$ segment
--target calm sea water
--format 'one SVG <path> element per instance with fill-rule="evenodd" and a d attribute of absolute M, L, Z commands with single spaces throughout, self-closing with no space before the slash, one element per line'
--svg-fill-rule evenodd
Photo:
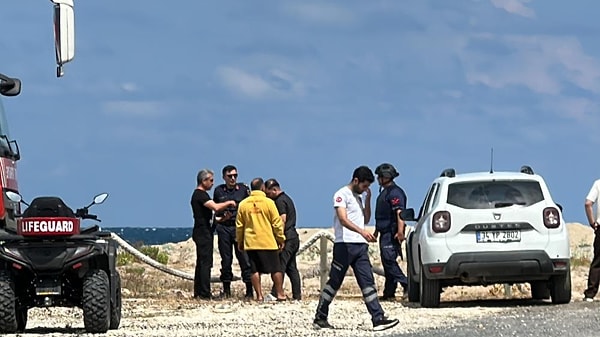
<path fill-rule="evenodd" d="M 107 230 L 113 232 L 131 244 L 137 245 L 141 244 L 150 245 L 164 244 L 170 242 L 179 242 L 188 240 L 192 234 L 192 227 L 156 228 L 130 227 L 104 227 L 103 230 Z"/>
<path fill-rule="evenodd" d="M 192 234 L 192 227 L 171 227 L 167 228 L 163 227 L 156 228 L 138 227 L 104 227 L 101 229 L 110 231 L 115 233 L 131 244 L 137 245 L 141 244 L 150 245 L 155 245 L 173 242 L 179 242 L 188 240 Z"/>

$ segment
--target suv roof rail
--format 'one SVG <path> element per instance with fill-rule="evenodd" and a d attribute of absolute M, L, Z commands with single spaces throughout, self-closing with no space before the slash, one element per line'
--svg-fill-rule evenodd
<path fill-rule="evenodd" d="M 534 173 L 533 169 L 530 166 L 524 165 L 522 167 L 521 165 L 520 172 L 523 173 L 533 175 Z"/>
<path fill-rule="evenodd" d="M 448 177 L 452 178 L 456 176 L 456 174 L 455 169 L 451 168 L 446 168 L 448 169 L 443 170 L 440 176 L 441 177 Z"/>

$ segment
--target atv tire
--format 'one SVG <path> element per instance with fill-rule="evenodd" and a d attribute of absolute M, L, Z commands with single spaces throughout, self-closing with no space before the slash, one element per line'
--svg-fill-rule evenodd
<path fill-rule="evenodd" d="M 5 333 L 13 333 L 18 331 L 18 325 L 16 311 L 16 300 L 14 288 L 14 283 L 10 273 L 4 271 L 0 271 L 0 332 Z"/>
<path fill-rule="evenodd" d="M 103 270 L 91 270 L 85 277 L 83 283 L 83 288 L 82 305 L 85 330 L 90 333 L 105 333 L 109 329 L 111 308 L 110 301 L 110 284 L 108 274 Z"/>
<path fill-rule="evenodd" d="M 16 313 L 17 325 L 17 332 L 21 332 L 25 331 L 26 326 L 28 317 L 28 309 L 26 308 L 21 308 L 23 309 L 18 309 Z"/>
<path fill-rule="evenodd" d="M 121 289 L 121 281 L 119 273 L 115 271 L 116 275 L 116 282 L 114 286 L 116 292 L 115 301 L 111 301 L 111 305 L 110 322 L 109 329 L 118 329 L 121 319 L 122 300 Z"/>

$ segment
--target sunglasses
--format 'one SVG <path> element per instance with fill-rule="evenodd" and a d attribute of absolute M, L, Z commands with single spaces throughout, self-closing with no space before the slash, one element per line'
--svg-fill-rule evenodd
<path fill-rule="evenodd" d="M 214 180 L 214 178 L 207 178 L 205 179 L 204 180 L 204 181 L 208 181 L 213 182 Z"/>
<path fill-rule="evenodd" d="M 226 176 L 229 178 L 237 178 L 238 176 L 238 174 L 227 174 Z"/>

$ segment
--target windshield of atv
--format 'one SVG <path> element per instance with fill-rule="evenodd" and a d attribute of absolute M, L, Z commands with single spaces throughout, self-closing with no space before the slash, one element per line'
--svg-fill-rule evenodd
<path fill-rule="evenodd" d="M 447 203 L 466 209 L 489 209 L 514 206 L 512 205 L 528 206 L 544 200 L 544 197 L 538 182 L 531 180 L 511 180 L 509 181 L 485 181 L 463 182 L 451 184 L 448 187 Z"/>
<path fill-rule="evenodd" d="M 7 157 L 10 152 L 9 147 L 7 142 L 7 138 L 10 139 L 8 128 L 8 124 L 4 109 L 2 104 L 2 100 L 0 98 L 0 156 Z"/>

